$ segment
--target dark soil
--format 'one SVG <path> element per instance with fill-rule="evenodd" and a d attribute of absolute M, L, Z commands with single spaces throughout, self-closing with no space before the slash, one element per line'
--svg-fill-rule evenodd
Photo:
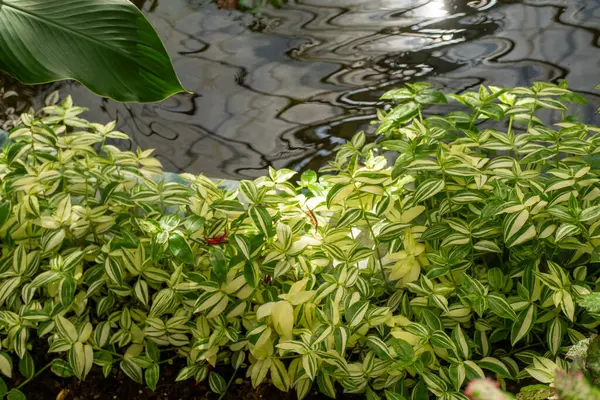
<path fill-rule="evenodd" d="M 159 381 L 154 392 L 144 385 L 138 384 L 130 379 L 120 370 L 118 362 L 114 363 L 111 374 L 105 379 L 100 367 L 94 366 L 84 382 L 74 378 L 60 378 L 48 368 L 20 389 L 26 396 L 28 400 L 187 400 L 218 400 L 219 396 L 209 390 L 208 380 L 197 383 L 192 379 L 175 383 L 176 376 L 185 365 L 185 359 L 175 359 L 171 364 L 167 363 L 161 364 Z M 297 396 L 293 389 L 286 393 L 267 383 L 253 389 L 249 378 L 245 379 L 245 371 L 238 371 L 236 378 L 223 398 L 225 400 L 296 400 Z M 57 357 L 57 353 L 47 354 L 47 344 L 42 340 L 37 340 L 30 352 L 35 361 L 36 371 Z M 4 378 L 9 389 L 16 387 L 25 380 L 18 372 L 18 360 L 13 358 L 13 379 Z M 518 393 L 521 387 L 537 383 L 532 378 L 518 383 L 507 381 L 509 392 Z M 316 383 L 306 400 L 324 400 L 330 398 L 318 393 Z M 348 400 L 364 399 L 364 396 L 343 394 L 340 390 L 336 398 Z M 233 372 L 231 369 L 217 370 L 228 382 Z"/>
<path fill-rule="evenodd" d="M 74 377 L 70 378 L 61 378 L 54 374 L 51 370 L 47 369 L 20 389 L 26 396 L 28 400 L 158 400 L 217 400 L 219 396 L 211 392 L 208 385 L 208 380 L 198 383 L 191 379 L 175 383 L 175 378 L 185 363 L 185 359 L 177 359 L 171 364 L 166 363 L 161 365 L 159 381 L 155 392 L 145 386 L 135 383 L 120 370 L 118 362 L 114 364 L 111 374 L 105 379 L 100 367 L 94 366 L 84 382 Z M 287 393 L 282 392 L 273 386 L 268 384 L 260 385 L 256 390 L 252 386 L 249 379 L 245 379 L 245 371 L 239 371 L 236 380 L 243 379 L 239 385 L 234 381 L 223 398 L 229 400 L 239 399 L 244 400 L 296 400 L 297 396 L 293 390 Z M 31 353 L 35 361 L 37 371 L 53 359 L 57 357 L 57 353 L 47 354 L 47 344 L 40 340 L 34 343 L 34 347 Z M 16 387 L 25 380 L 18 372 L 18 360 L 13 359 L 13 379 L 4 378 L 9 389 Z M 311 392 L 306 398 L 312 400 L 323 400 L 329 398 L 318 393 L 314 384 L 315 391 Z M 234 371 L 230 370 L 218 371 L 228 381 Z M 354 398 L 359 399 L 364 397 L 343 395 L 339 398 Z"/>
<path fill-rule="evenodd" d="M 59 378 L 48 369 L 21 389 L 28 399 L 35 400 L 135 400 L 149 399 L 156 400 L 217 400 L 219 396 L 210 391 L 207 381 L 196 384 L 193 379 L 175 383 L 175 378 L 182 366 L 170 365 L 161 365 L 161 375 L 156 391 L 152 392 L 149 388 L 135 383 L 121 372 L 117 364 L 109 378 L 104 378 L 100 369 L 95 366 L 84 382 L 73 378 Z M 238 399 L 249 400 L 267 400 L 271 399 L 284 400 L 297 400 L 294 390 L 285 393 L 270 385 L 262 385 L 255 390 L 252 386 L 249 379 L 244 379 L 241 384 L 233 383 L 223 398 L 230 400 Z M 326 399 L 326 397 L 313 391 L 306 399 L 319 400 Z M 19 381 L 14 381 L 14 386 L 9 383 L 9 388 L 17 385 Z M 227 379 L 231 375 L 222 374 Z"/>

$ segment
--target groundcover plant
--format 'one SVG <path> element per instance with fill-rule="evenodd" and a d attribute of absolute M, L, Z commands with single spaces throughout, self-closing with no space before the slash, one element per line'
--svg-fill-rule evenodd
<path fill-rule="evenodd" d="M 106 376 L 118 367 L 133 380 L 155 389 L 164 360 L 179 356 L 187 362 L 176 379 L 208 380 L 211 390 L 222 396 L 234 378 L 248 376 L 255 387 L 268 381 L 283 391 L 294 390 L 301 399 L 314 387 L 327 396 L 358 392 L 370 399 L 467 399 L 462 389 L 469 380 L 491 376 L 503 387 L 509 381 L 553 385 L 556 371 L 572 368 L 567 352 L 593 334 L 598 323 L 596 247 L 600 242 L 600 185 L 594 158 L 600 147 L 599 128 L 580 122 L 564 104 L 586 102 L 563 84 L 540 83 L 508 90 L 492 87 L 460 95 L 447 95 L 420 83 L 387 92 L 382 98 L 395 104 L 387 111 L 380 111 L 376 139 L 359 133 L 339 148 L 334 159 L 321 173 L 270 169 L 269 176 L 239 183 L 239 191 L 226 190 L 204 176 L 180 174 L 181 182 L 165 182 L 161 166 L 149 150 L 121 151 L 111 143 L 128 137 L 114 126 L 90 123 L 79 117 L 84 110 L 53 93 L 40 113 L 23 116 L 0 154 L 0 372 L 9 378 L 20 373 L 26 379 L 7 393 L 10 399 L 21 398 L 18 389 L 47 367 L 60 376 L 85 378 L 92 368 L 101 368 Z M 41 340 L 55 357 L 49 365 L 35 365 L 31 345 Z M 543 124 L 550 110 L 558 122 Z M 455 103 L 452 112 L 444 113 L 448 99 Z"/>

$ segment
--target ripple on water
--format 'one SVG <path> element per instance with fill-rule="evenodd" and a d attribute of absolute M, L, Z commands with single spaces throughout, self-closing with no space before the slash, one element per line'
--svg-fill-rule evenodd
<path fill-rule="evenodd" d="M 148 15 L 162 37 L 185 87 L 195 94 L 178 94 L 161 103 L 148 105 L 122 104 L 100 99 L 73 83 L 56 84 L 65 93 L 71 93 L 77 103 L 90 108 L 87 118 L 103 122 L 117 118 L 120 129 L 133 135 L 133 145 L 156 149 L 156 153 L 167 169 L 175 172 L 186 171 L 227 178 L 247 178 L 265 174 L 267 167 L 318 168 L 329 160 L 333 148 L 361 129 L 373 135 L 372 121 L 382 92 L 407 82 L 426 80 L 447 91 L 467 91 L 480 84 L 504 86 L 525 85 L 537 80 L 568 79 L 572 88 L 585 93 L 597 104 L 600 99 L 590 91 L 596 83 L 600 61 L 598 20 L 600 16 L 600 2 L 585 0 L 477 0 L 473 1 L 431 0 L 296 0 L 281 9 L 266 9 L 258 21 L 236 11 L 220 10 L 203 0 L 152 0 L 144 2 Z M 594 104 L 580 110 L 587 120 L 594 119 Z"/>

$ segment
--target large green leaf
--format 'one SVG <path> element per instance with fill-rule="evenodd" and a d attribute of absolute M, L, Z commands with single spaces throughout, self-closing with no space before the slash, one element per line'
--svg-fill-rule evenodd
<path fill-rule="evenodd" d="M 5 71 L 25 84 L 38 84 L 67 79 L 75 79 L 97 94 L 125 102 L 149 102 L 158 101 L 183 90 L 163 45 L 160 39 L 145 16 L 129 0 L 0 0 L 0 70 Z"/>

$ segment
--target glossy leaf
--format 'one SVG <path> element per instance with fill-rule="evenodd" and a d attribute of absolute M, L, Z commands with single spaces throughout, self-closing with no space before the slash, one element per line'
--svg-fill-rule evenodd
<path fill-rule="evenodd" d="M 127 102 L 146 102 L 159 101 L 173 94 L 183 91 L 161 41 L 148 21 L 134 5 L 126 0 L 112 0 L 108 2 L 100 0 L 34 0 L 25 2 L 17 0 L 3 0 L 0 12 L 0 70 L 7 72 L 22 82 L 28 84 L 36 84 L 65 79 L 74 79 L 82 83 L 96 94 Z"/>

